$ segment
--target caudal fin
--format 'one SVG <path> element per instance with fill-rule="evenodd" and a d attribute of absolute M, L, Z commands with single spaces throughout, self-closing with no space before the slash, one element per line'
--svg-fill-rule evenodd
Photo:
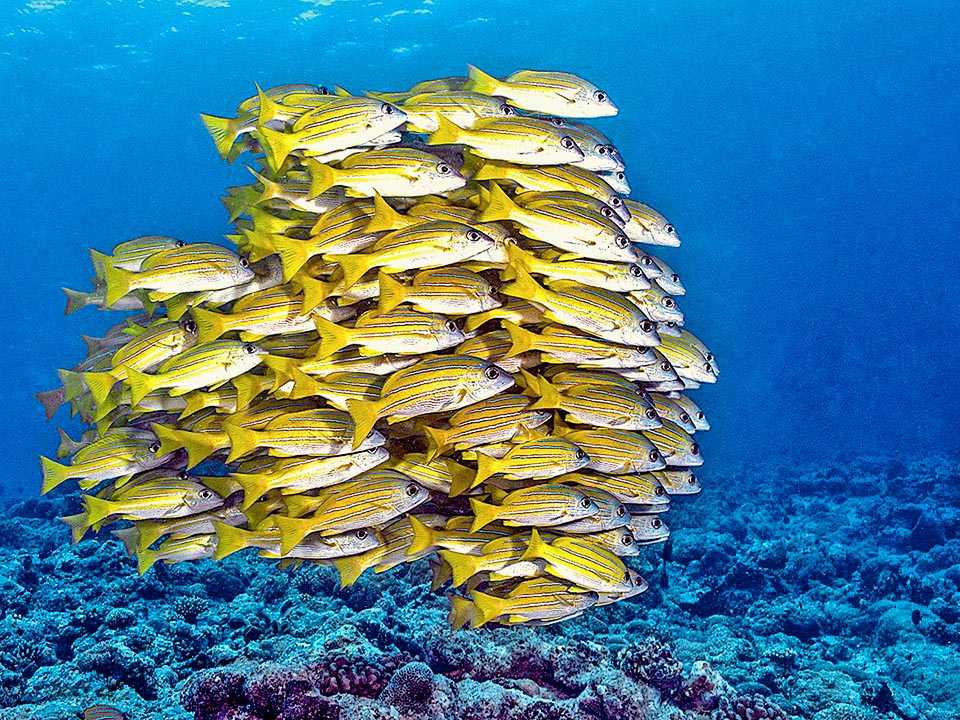
<path fill-rule="evenodd" d="M 386 313 L 394 309 L 404 301 L 406 289 L 404 285 L 385 273 L 381 272 L 378 275 L 379 288 L 378 311 L 381 314 Z"/>
<path fill-rule="evenodd" d="M 218 561 L 226 557 L 231 554 L 247 547 L 247 541 L 248 531 L 220 522 L 213 522 L 214 530 L 217 536 L 217 544 L 212 557 L 213 561 Z"/>
<path fill-rule="evenodd" d="M 374 428 L 376 422 L 379 418 L 379 409 L 377 401 L 367 401 L 352 399 L 347 400 L 347 409 L 355 424 L 352 445 L 353 449 L 357 449 Z"/>
<path fill-rule="evenodd" d="M 344 292 L 350 289 L 370 268 L 369 263 L 372 256 L 357 254 L 353 255 L 339 254 L 324 254 L 323 259 L 329 262 L 334 262 L 340 265 L 344 276 L 342 281 L 338 285 L 338 289 Z"/>
<path fill-rule="evenodd" d="M 373 197 L 374 209 L 374 213 L 363 230 L 364 233 L 383 232 L 403 228 L 410 224 L 410 220 L 405 216 L 400 213 L 387 203 L 380 194 L 375 191 Z"/>
<path fill-rule="evenodd" d="M 258 445 L 258 436 L 256 432 L 240 426 L 229 423 L 223 423 L 222 428 L 229 438 L 231 444 L 230 451 L 226 460 L 228 463 L 255 451 Z"/>
<path fill-rule="evenodd" d="M 429 135 L 426 141 L 426 145 L 448 145 L 461 143 L 465 131 L 443 115 L 437 114 L 438 129 Z"/>
<path fill-rule="evenodd" d="M 99 523 L 116 512 L 115 504 L 107 500 L 94 496 L 87 495 L 82 497 L 83 505 L 87 513 L 86 523 L 90 526 Z"/>
<path fill-rule="evenodd" d="M 445 549 L 440 549 L 437 554 L 450 566 L 452 573 L 452 583 L 454 587 L 458 587 L 466 582 L 476 574 L 478 568 L 479 556 L 473 556 L 460 553 Z"/>
<path fill-rule="evenodd" d="M 468 65 L 468 79 L 464 84 L 462 89 L 465 91 L 471 91 L 486 95 L 496 95 L 502 84 L 500 80 L 484 72 L 478 68 L 472 65 Z"/>
<path fill-rule="evenodd" d="M 477 628 L 502 615 L 507 604 L 506 600 L 474 590 L 471 595 L 475 609 L 474 618 L 471 627 Z"/>
<path fill-rule="evenodd" d="M 218 153 L 222 160 L 226 160 L 237 137 L 237 120 L 233 118 L 227 118 L 215 116 L 207 114 L 200 114 L 201 120 L 213 139 Z"/>
<path fill-rule="evenodd" d="M 313 159 L 309 159 L 304 163 L 309 170 L 311 178 L 309 199 L 315 198 L 331 188 L 337 183 L 339 172 L 330 166 Z"/>
<path fill-rule="evenodd" d="M 43 476 L 41 488 L 41 494 L 45 494 L 52 490 L 73 476 L 72 474 L 71 467 L 56 462 L 45 457 L 40 456 Z"/>
<path fill-rule="evenodd" d="M 469 498 L 470 505 L 475 517 L 471 527 L 471 532 L 476 532 L 492 522 L 498 519 L 500 511 L 500 507 L 495 505 L 484 503 L 474 497 Z M 487 457 L 482 455 L 480 457 Z"/>
<path fill-rule="evenodd" d="M 475 613 L 474 603 L 470 599 L 451 593 L 449 597 L 450 601 L 450 612 L 448 616 L 448 621 L 452 630 L 456 630 L 473 621 Z"/>
<path fill-rule="evenodd" d="M 91 297 L 91 293 L 80 291 L 76 291 L 66 287 L 61 288 L 67 297 L 67 302 L 64 314 L 68 315 L 89 304 Z"/>
<path fill-rule="evenodd" d="M 136 275 L 132 272 L 121 268 L 114 267 L 108 263 L 104 267 L 104 281 L 106 284 L 106 290 L 104 302 L 104 308 L 110 308 L 112 305 L 125 296 L 133 289 L 133 279 Z"/>
<path fill-rule="evenodd" d="M 274 130 L 266 126 L 257 126 L 257 132 L 258 138 L 265 153 L 268 166 L 273 173 L 277 173 L 291 152 L 297 147 L 298 137 L 294 134 Z"/>
<path fill-rule="evenodd" d="M 479 214 L 477 219 L 481 222 L 490 222 L 504 220 L 509 220 L 516 217 L 520 209 L 498 184 L 491 182 L 489 198 L 486 206 Z"/>
<path fill-rule="evenodd" d="M 436 535 L 435 531 L 413 515 L 408 515 L 413 533 L 413 539 L 410 545 L 405 552 L 405 555 L 412 556 L 418 553 L 430 550 L 434 548 Z"/>
<path fill-rule="evenodd" d="M 338 325 L 318 316 L 314 316 L 314 323 L 320 336 L 315 357 L 318 360 L 326 358 L 332 355 L 350 344 L 350 334 L 348 329 Z"/>
<path fill-rule="evenodd" d="M 227 331 L 226 316 L 222 314 L 213 312 L 202 308 L 194 308 L 192 311 L 192 316 L 197 326 L 197 344 L 203 344 L 215 341 L 219 338 Z"/>
<path fill-rule="evenodd" d="M 444 430 L 430 427 L 423 428 L 427 441 L 427 449 L 425 457 L 427 462 L 431 461 L 443 452 L 447 445 L 447 435 Z"/>
<path fill-rule="evenodd" d="M 84 381 L 91 392 L 98 406 L 104 405 L 110 393 L 113 389 L 118 379 L 113 372 L 85 372 L 82 375 Z"/>

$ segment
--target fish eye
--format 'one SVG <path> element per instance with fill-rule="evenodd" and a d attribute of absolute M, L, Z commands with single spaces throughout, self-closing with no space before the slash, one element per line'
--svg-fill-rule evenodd
<path fill-rule="evenodd" d="M 509 116 L 514 114 L 513 108 L 506 104 L 502 104 L 499 108 L 499 112 L 503 115 Z"/>
<path fill-rule="evenodd" d="M 706 372 L 711 373 L 713 372 L 713 369 L 711 363 L 707 362 L 704 366 Z"/>
<path fill-rule="evenodd" d="M 630 534 L 625 534 L 621 536 L 621 544 L 628 546 L 633 544 L 634 540 L 633 536 Z"/>
<path fill-rule="evenodd" d="M 608 219 L 612 218 L 615 214 L 613 210 L 607 206 L 600 209 L 600 214 L 604 217 Z"/>
<path fill-rule="evenodd" d="M 691 474 L 688 480 L 688 484 L 693 485 L 697 484 L 697 479 L 695 475 L 691 473 Z"/>
<path fill-rule="evenodd" d="M 466 237 L 468 241 L 475 242 L 481 240 L 481 233 L 475 230 L 471 230 L 467 232 Z"/>
<path fill-rule="evenodd" d="M 451 166 L 442 163 L 437 166 L 437 172 L 443 175 L 451 173 Z"/>
<path fill-rule="evenodd" d="M 181 327 L 187 334 L 194 334 L 198 331 L 198 327 L 195 321 L 189 319 L 185 320 L 181 323 Z"/>
<path fill-rule="evenodd" d="M 581 460 L 585 459 L 586 455 L 586 454 L 582 449 L 578 449 L 575 454 L 575 456 L 577 460 Z"/>
<path fill-rule="evenodd" d="M 597 145 L 596 148 L 596 153 L 601 156 L 602 156 L 606 155 L 608 151 L 605 145 Z"/>
<path fill-rule="evenodd" d="M 320 85 L 318 89 L 318 94 L 323 95 L 329 95 L 331 94 L 329 89 L 325 86 Z"/>
<path fill-rule="evenodd" d="M 635 277 L 639 277 L 643 276 L 643 271 L 638 265 L 632 264 L 629 271 L 631 276 Z"/>
<path fill-rule="evenodd" d="M 656 449 L 651 449 L 648 455 L 650 462 L 657 462 L 660 458 L 660 452 Z"/>
<path fill-rule="evenodd" d="M 701 411 L 699 411 L 696 413 L 697 419 L 703 420 L 705 418 L 705 414 Z"/>
<path fill-rule="evenodd" d="M 653 322 L 649 320 L 645 320 L 640 323 L 640 329 L 645 333 L 649 333 L 653 331 L 655 327 Z"/>
<path fill-rule="evenodd" d="M 249 355 L 255 354 L 257 349 L 253 344 L 247 344 L 243 346 L 243 352 Z"/>
<path fill-rule="evenodd" d="M 698 444 L 697 443 L 693 443 L 690 447 L 690 452 L 695 455 L 699 455 L 700 453 L 700 449 Z"/>
<path fill-rule="evenodd" d="M 656 410 L 653 408 L 648 408 L 645 413 L 646 417 L 651 420 L 657 419 L 658 416 Z"/>
<path fill-rule="evenodd" d="M 660 363 L 660 369 L 665 372 L 667 372 L 671 369 L 671 365 L 668 361 L 664 361 Z"/>
<path fill-rule="evenodd" d="M 679 283 L 680 279 L 679 275 L 676 274 L 672 274 L 671 278 L 674 283 Z"/>
<path fill-rule="evenodd" d="M 553 117 L 548 119 L 550 123 L 557 127 L 565 127 L 565 122 L 560 118 Z"/>
<path fill-rule="evenodd" d="M 182 471 L 177 474 L 178 479 L 181 481 L 185 481 L 189 479 L 189 475 L 186 471 Z"/>
<path fill-rule="evenodd" d="M 616 246 L 620 248 L 624 248 L 628 247 L 630 243 L 628 238 L 623 235 L 618 235 L 615 240 Z"/>
<path fill-rule="evenodd" d="M 487 378 L 492 380 L 497 378 L 500 376 L 500 372 L 497 367 L 490 365 L 492 366 L 487 367 L 484 373 Z"/>
<path fill-rule="evenodd" d="M 184 241 L 180 240 L 176 240 L 174 244 L 175 248 L 180 248 L 184 247 L 186 243 Z"/>
<path fill-rule="evenodd" d="M 672 224 L 668 224 L 664 226 L 664 232 L 671 234 L 675 232 L 675 228 Z"/>
<path fill-rule="evenodd" d="M 616 510 L 615 512 L 618 518 L 619 517 L 624 517 L 626 510 L 624 506 L 623 505 L 619 505 Z"/>
<path fill-rule="evenodd" d="M 580 507 L 585 508 L 585 509 L 590 507 L 591 502 L 590 498 L 586 497 L 583 497 L 579 503 Z"/>
<path fill-rule="evenodd" d="M 602 91 L 598 90 L 594 92 L 594 97 L 597 102 L 602 103 L 607 102 L 607 95 Z"/>
<path fill-rule="evenodd" d="M 625 181 L 625 173 L 623 172 L 617 172 L 615 175 L 618 181 Z"/>
<path fill-rule="evenodd" d="M 420 487 L 416 484 L 412 483 L 406 487 L 406 494 L 411 497 L 415 496 L 419 493 Z"/>
<path fill-rule="evenodd" d="M 662 521 L 658 518 L 654 518 L 651 522 L 651 526 L 656 529 L 658 529 L 663 526 L 662 525 Z"/>
<path fill-rule="evenodd" d="M 381 107 L 381 112 L 387 115 L 390 115 L 394 113 L 394 108 L 390 104 L 384 103 Z"/>
<path fill-rule="evenodd" d="M 358 529 L 355 533 L 355 537 L 360 540 L 365 540 L 368 535 L 367 529 Z"/>
<path fill-rule="evenodd" d="M 641 258 L 641 262 L 645 265 L 650 266 L 654 265 L 654 262 L 650 256 L 646 255 L 645 255 Z"/>
<path fill-rule="evenodd" d="M 654 495 L 657 496 L 662 496 L 666 493 L 665 489 L 661 486 L 657 486 L 654 491 Z"/>
<path fill-rule="evenodd" d="M 249 260 L 245 257 L 241 256 L 239 259 L 239 265 L 243 268 L 248 268 L 249 266 Z"/>
<path fill-rule="evenodd" d="M 576 143 L 568 136 L 564 136 L 560 142 L 563 147 L 567 149 L 572 149 L 576 147 Z"/>
<path fill-rule="evenodd" d="M 154 442 L 148 447 L 148 451 L 151 453 L 155 453 L 159 452 L 161 446 L 159 442 Z"/>
<path fill-rule="evenodd" d="M 623 201 L 620 197 L 615 195 L 610 198 L 608 204 L 612 207 L 617 208 L 623 205 Z"/>
<path fill-rule="evenodd" d="M 459 329 L 456 323 L 452 320 L 446 322 L 445 325 L 446 329 L 450 332 L 455 332 Z"/>
<path fill-rule="evenodd" d="M 203 489 L 198 492 L 199 499 L 206 500 L 213 498 L 213 492 L 208 489 Z"/>
<path fill-rule="evenodd" d="M 689 415 L 685 412 L 681 412 L 679 416 L 680 420 L 684 423 L 689 423 L 690 419 Z"/>
<path fill-rule="evenodd" d="M 665 297 L 663 300 L 663 305 L 666 307 L 671 309 L 675 307 L 676 304 L 672 297 Z"/>

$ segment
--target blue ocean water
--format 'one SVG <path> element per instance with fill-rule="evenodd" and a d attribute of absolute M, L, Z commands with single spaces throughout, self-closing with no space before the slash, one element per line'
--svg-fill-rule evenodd
<path fill-rule="evenodd" d="M 219 198 L 225 187 L 249 181 L 243 167 L 220 162 L 198 113 L 228 114 L 259 85 L 307 82 L 362 89 L 400 90 L 424 78 L 463 74 L 469 62 L 499 76 L 524 67 L 573 71 L 605 89 L 620 106 L 620 116 L 596 122 L 626 157 L 634 198 L 650 203 L 676 224 L 684 245 L 657 252 L 679 272 L 689 292 L 679 300 L 693 330 L 717 354 L 721 381 L 695 392 L 713 427 L 697 437 L 705 455 L 704 493 L 724 497 L 723 517 L 692 511 L 681 524 L 710 526 L 718 554 L 738 555 L 746 543 L 763 568 L 780 543 L 803 545 L 808 557 L 828 556 L 845 579 L 862 572 L 863 587 L 899 587 L 895 569 L 865 570 L 857 556 L 836 560 L 848 539 L 830 512 L 831 490 L 846 497 L 848 477 L 898 479 L 952 478 L 957 468 L 923 460 L 960 451 L 960 341 L 960 243 L 960 6 L 950 2 L 646 2 L 406 2 L 194 0 L 190 1 L 10 0 L 0 11 L 0 58 L 8 169 L 0 178 L 7 205 L 2 292 L 5 377 L 0 433 L 8 439 L 2 489 L 6 496 L 33 497 L 39 490 L 38 455 L 54 452 L 59 424 L 76 437 L 81 427 L 62 413 L 48 424 L 32 394 L 59 385 L 56 369 L 70 367 L 86 354 L 79 334 L 98 335 L 116 320 L 90 308 L 65 318 L 60 285 L 85 290 L 91 273 L 88 251 L 144 234 L 168 234 L 192 242 L 217 239 L 230 230 Z M 912 495 L 910 510 L 877 509 L 869 526 L 851 522 L 854 537 L 901 528 L 912 552 L 927 555 L 924 519 L 957 499 L 932 486 L 930 497 Z M 704 639 L 683 640 L 686 652 L 714 653 L 731 667 L 750 650 L 707 632 L 704 618 L 747 613 L 745 606 L 711 596 L 695 615 Z M 741 466 L 764 462 L 804 469 L 769 478 L 775 486 L 753 497 L 764 513 L 733 492 Z M 957 591 L 948 577 L 919 590 L 926 569 L 920 562 L 904 573 L 909 602 L 924 604 Z M 888 624 L 854 631 L 881 644 L 910 629 L 911 612 L 898 605 L 875 610 Z M 754 536 L 750 517 L 788 507 L 803 518 Z M 819 630 L 843 638 L 850 619 L 819 598 Z M 909 471 L 870 465 L 834 465 L 836 457 L 885 455 L 909 465 Z M 795 474 L 822 489 L 821 466 L 836 483 L 825 495 L 793 496 Z M 674 554 L 709 571 L 713 555 L 679 539 Z M 805 591 L 824 581 L 816 569 L 783 562 Z M 673 594 L 685 608 L 694 580 L 673 578 Z M 817 651 L 839 664 L 848 655 L 823 642 Z M 794 626 L 786 634 L 817 644 L 813 629 Z M 200 571 L 185 570 L 175 586 L 201 583 Z M 233 658 L 204 647 L 206 667 Z M 592 624 L 571 638 L 598 640 L 602 631 Z M 841 514 L 858 519 L 863 509 L 851 504 Z M 109 590 L 92 588 L 106 605 Z M 915 662 L 938 663 L 921 652 Z M 236 615 L 258 611 L 237 605 Z"/>

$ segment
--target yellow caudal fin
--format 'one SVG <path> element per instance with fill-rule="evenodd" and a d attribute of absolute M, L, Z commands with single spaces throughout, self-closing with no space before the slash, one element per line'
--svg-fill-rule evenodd
<path fill-rule="evenodd" d="M 80 373 L 61 369 L 58 372 L 64 387 L 65 392 L 64 397 L 65 401 L 70 401 L 84 393 L 87 388 Z"/>
<path fill-rule="evenodd" d="M 292 151 L 296 148 L 298 141 L 297 135 L 278 131 L 265 126 L 258 126 L 256 131 L 261 145 L 265 153 L 267 164 L 272 173 L 276 174 Z"/>
<path fill-rule="evenodd" d="M 220 198 L 223 205 L 228 212 L 229 216 L 227 222 L 232 223 L 247 212 L 250 207 L 249 201 L 243 197 L 231 195 L 225 195 Z"/>
<path fill-rule="evenodd" d="M 131 399 L 131 404 L 135 409 L 145 397 L 160 386 L 162 379 L 155 375 L 150 375 L 131 368 L 127 368 L 127 381 L 130 385 Z"/>
<path fill-rule="evenodd" d="M 440 549 L 437 554 L 450 566 L 452 573 L 452 583 L 454 587 L 458 587 L 462 585 L 476 574 L 479 560 L 479 556 L 466 555 L 445 549 Z"/>
<path fill-rule="evenodd" d="M 474 620 L 475 611 L 474 604 L 470 599 L 452 593 L 449 595 L 450 605 L 450 612 L 448 616 L 448 622 L 453 630 L 457 630 Z"/>
<path fill-rule="evenodd" d="M 355 583 L 358 578 L 369 568 L 369 562 L 364 554 L 357 555 L 334 559 L 332 563 L 339 575 L 340 588 L 348 587 Z"/>
<path fill-rule="evenodd" d="M 475 517 L 471 527 L 471 532 L 476 532 L 492 522 L 497 521 L 500 511 L 500 507 L 495 505 L 484 503 L 474 497 L 469 498 L 470 505 Z"/>
<path fill-rule="evenodd" d="M 544 552 L 549 544 L 542 539 L 537 527 L 531 529 L 531 537 L 528 546 L 519 560 L 547 559 Z"/>
<path fill-rule="evenodd" d="M 69 526 L 71 530 L 71 542 L 75 545 L 80 541 L 91 524 L 87 521 L 88 513 L 85 511 L 78 514 L 59 518 L 63 522 Z"/>
<path fill-rule="evenodd" d="M 491 476 L 497 473 L 500 463 L 498 459 L 483 453 L 478 453 L 476 458 L 477 466 L 477 470 L 470 488 L 476 487 Z"/>
<path fill-rule="evenodd" d="M 565 422 L 563 420 L 558 413 L 554 413 L 552 432 L 554 436 L 562 437 L 572 432 L 571 427 Z"/>
<path fill-rule="evenodd" d="M 108 265 L 112 263 L 112 257 L 98 250 L 91 248 L 89 253 L 94 269 L 95 278 L 94 279 L 96 286 L 103 282 L 103 269 Z"/>
<path fill-rule="evenodd" d="M 217 544 L 212 557 L 213 561 L 218 561 L 226 557 L 231 554 L 247 547 L 247 543 L 248 531 L 220 522 L 214 522 L 214 530 L 217 536 Z"/>
<path fill-rule="evenodd" d="M 429 135 L 426 141 L 426 145 L 447 145 L 460 143 L 465 131 L 443 115 L 437 114 L 438 129 Z"/>
<path fill-rule="evenodd" d="M 184 446 L 183 434 L 187 432 L 179 429 L 173 428 L 157 423 L 151 423 L 151 429 L 160 441 L 161 445 L 157 454 L 160 456 L 173 452 Z"/>
<path fill-rule="evenodd" d="M 284 194 L 282 185 L 274 180 L 270 179 L 265 175 L 248 166 L 244 166 L 262 186 L 257 203 L 258 204 L 271 199 L 280 197 Z"/>
<path fill-rule="evenodd" d="M 386 202 L 380 194 L 374 191 L 373 201 L 374 205 L 374 213 L 363 230 L 364 233 L 383 232 L 402 228 L 407 226 L 411 223 L 408 218 L 397 211 L 390 205 Z"/>
<path fill-rule="evenodd" d="M 507 605 L 507 600 L 490 595 L 474 590 L 471 595 L 475 609 L 475 614 L 471 628 L 477 628 L 502 615 Z"/>
<path fill-rule="evenodd" d="M 339 172 L 330 166 L 313 159 L 308 159 L 304 164 L 309 170 L 311 178 L 309 195 L 309 199 L 314 199 L 337 184 Z"/>
<path fill-rule="evenodd" d="M 164 303 L 168 318 L 172 320 L 180 320 L 193 305 L 198 304 L 200 300 L 197 298 L 197 294 L 191 293 L 182 293 L 168 299 Z"/>
<path fill-rule="evenodd" d="M 298 360 L 295 358 L 267 355 L 263 357 L 263 364 L 273 371 L 275 378 L 275 387 L 279 387 L 295 378 L 294 372 L 298 369 Z M 237 402 L 238 412 L 241 408 L 241 386 L 236 384 L 236 381 L 241 378 L 234 378 L 234 384 L 238 391 L 238 397 Z M 254 396 L 244 391 L 243 396 L 248 401 L 244 408 L 253 400 Z M 260 386 L 258 382 L 257 387 L 257 395 L 260 391 Z"/>
<path fill-rule="evenodd" d="M 56 454 L 57 459 L 60 460 L 73 454 L 84 445 L 73 440 L 62 428 L 58 428 L 58 432 L 60 436 L 60 442 L 57 449 Z"/>
<path fill-rule="evenodd" d="M 61 288 L 67 297 L 67 302 L 64 314 L 68 315 L 86 306 L 91 295 L 87 292 L 77 291 L 64 287 Z"/>
<path fill-rule="evenodd" d="M 285 282 L 289 282 L 306 263 L 309 259 L 309 244 L 302 240 L 281 235 L 270 236 L 272 244 L 279 256 L 283 270 L 283 277 Z"/>
<path fill-rule="evenodd" d="M 370 255 L 353 254 L 349 255 L 341 254 L 327 254 L 322 257 L 329 262 L 334 262 L 340 265 L 344 276 L 342 281 L 339 285 L 342 291 L 349 290 L 369 269 Z"/>
<path fill-rule="evenodd" d="M 331 322 L 319 316 L 314 316 L 314 322 L 315 326 L 320 336 L 315 357 L 316 359 L 320 360 L 328 357 L 350 344 L 350 334 L 348 329 Z"/>
<path fill-rule="evenodd" d="M 264 389 L 264 376 L 255 375 L 247 373 L 232 379 L 231 383 L 237 391 L 237 402 L 236 407 L 238 413 L 251 405 L 254 400 Z M 264 363 L 272 370 L 273 366 L 266 362 L 273 359 L 280 360 L 280 358 L 268 355 L 263 357 Z"/>
<path fill-rule="evenodd" d="M 515 275 L 515 267 L 520 267 L 529 273 L 532 271 L 534 265 L 535 257 L 518 246 L 514 243 L 507 243 L 507 252 L 510 263 L 507 269 L 511 277 L 506 277 L 503 279 L 512 279 Z"/>
<path fill-rule="evenodd" d="M 524 369 L 521 369 L 517 381 L 518 386 L 523 388 L 523 395 L 530 397 L 540 397 L 540 384 L 541 378 L 530 373 Z"/>
<path fill-rule="evenodd" d="M 287 515 L 290 517 L 300 518 L 308 514 L 312 511 L 317 508 L 317 499 L 316 497 L 299 494 L 293 494 L 284 496 L 283 500 L 287 510 Z"/>
<path fill-rule="evenodd" d="M 200 308 L 194 308 L 191 314 L 197 326 L 197 344 L 203 344 L 212 342 L 220 338 L 228 329 L 226 321 L 228 316 Z"/>
<path fill-rule="evenodd" d="M 151 543 L 142 542 L 141 525 L 155 525 L 155 523 L 139 523 L 130 527 L 112 531 L 112 534 L 118 538 L 123 544 L 128 557 L 134 556 L 141 547 L 148 547 Z M 67 518 L 61 518 L 66 522 Z"/>
<path fill-rule="evenodd" d="M 258 125 L 264 125 L 272 120 L 277 119 L 280 109 L 280 105 L 269 97 L 261 88 L 259 84 L 255 83 L 258 99 L 259 108 L 258 119 Z"/>
<path fill-rule="evenodd" d="M 269 480 L 269 476 L 260 474 L 231 473 L 230 477 L 234 480 L 242 487 L 244 495 L 243 500 L 240 506 L 241 510 L 247 510 L 264 495 L 268 493 L 271 488 Z"/>
<path fill-rule="evenodd" d="M 447 434 L 444 430 L 430 427 L 423 428 L 427 441 L 427 449 L 425 457 L 427 462 L 431 461 L 443 452 L 447 445 Z"/>
<path fill-rule="evenodd" d="M 561 408 L 563 399 L 556 387 L 549 382 L 546 378 L 539 378 L 536 389 L 539 393 L 540 397 L 534 404 L 530 406 L 529 410 L 552 409 Z"/>
<path fill-rule="evenodd" d="M 509 163 L 491 160 L 486 160 L 474 173 L 472 179 L 476 181 L 487 180 L 497 180 L 505 178 L 511 167 Z"/>
<path fill-rule="evenodd" d="M 273 520 L 280 532 L 281 543 L 280 550 L 280 555 L 286 555 L 303 540 L 310 531 L 313 521 L 312 519 L 306 519 L 292 518 L 280 515 L 277 515 Z"/>
<path fill-rule="evenodd" d="M 45 457 L 40 456 L 43 478 L 41 488 L 41 494 L 47 493 L 73 476 L 70 467 L 56 462 Z"/>
<path fill-rule="evenodd" d="M 292 370 L 292 374 L 294 385 L 289 396 L 292 399 L 300 399 L 306 397 L 318 396 L 321 385 L 316 379 L 294 366 Z"/>
<path fill-rule="evenodd" d="M 243 427 L 229 423 L 223 423 L 222 428 L 229 438 L 231 444 L 229 453 L 226 460 L 228 463 L 255 451 L 258 444 L 258 436 L 255 432 Z"/>
<path fill-rule="evenodd" d="M 410 545 L 404 553 L 409 557 L 418 553 L 430 550 L 434 548 L 436 535 L 435 531 L 413 515 L 408 515 L 413 533 L 413 539 Z"/>
<path fill-rule="evenodd" d="M 462 89 L 465 91 L 471 91 L 486 95 L 497 95 L 496 91 L 501 88 L 501 82 L 496 78 L 483 72 L 483 71 L 472 65 L 468 65 L 468 79 L 464 84 Z"/>
<path fill-rule="evenodd" d="M 159 554 L 158 551 L 147 549 L 149 548 L 142 548 L 137 551 L 138 568 L 138 572 L 141 576 L 147 572 L 156 562 Z"/>
<path fill-rule="evenodd" d="M 86 521 L 89 526 L 99 523 L 116 512 L 115 504 L 107 500 L 94 496 L 82 496 L 83 505 L 87 513 L 87 517 Z"/>
<path fill-rule="evenodd" d="M 436 560 L 429 557 L 428 562 L 432 572 L 431 592 L 436 592 L 443 585 L 452 579 L 452 572 L 448 563 L 442 559 Z"/>
<path fill-rule="evenodd" d="M 477 219 L 481 222 L 488 222 L 506 220 L 516 217 L 519 208 L 497 183 L 491 181 L 490 186 L 490 195 L 486 206 L 479 214 Z"/>
<path fill-rule="evenodd" d="M 448 458 L 443 458 L 444 462 L 451 474 L 452 479 L 450 488 L 448 492 L 449 497 L 455 497 L 461 495 L 471 489 L 475 475 L 473 470 L 454 461 Z"/>
<path fill-rule="evenodd" d="M 276 236 L 272 234 L 262 231 L 258 231 L 245 227 L 241 227 L 239 235 L 232 235 L 224 236 L 228 239 L 234 241 L 237 245 L 241 252 L 246 253 L 249 257 L 251 262 L 256 262 L 276 252 L 273 242 Z"/>
<path fill-rule="evenodd" d="M 104 281 L 106 284 L 106 292 L 104 302 L 104 308 L 108 308 L 125 296 L 133 289 L 133 278 L 136 276 L 130 271 L 114 267 L 107 263 L 104 267 Z"/>
<path fill-rule="evenodd" d="M 512 344 L 510 350 L 503 356 L 506 358 L 512 357 L 534 349 L 534 344 L 535 336 L 528 331 L 512 322 L 504 320 L 501 324 L 503 328 L 507 332 Z"/>
<path fill-rule="evenodd" d="M 237 137 L 237 130 L 238 124 L 236 119 L 220 117 L 207 114 L 201 114 L 200 118 L 206 128 L 211 135 L 215 143 L 216 149 L 222 160 L 226 160 L 233 145 Z"/>
<path fill-rule="evenodd" d="M 534 302 L 539 302 L 542 298 L 545 290 L 538 284 L 528 272 L 519 267 L 514 267 L 515 280 L 500 288 L 500 293 L 511 297 L 515 297 Z"/>
<path fill-rule="evenodd" d="M 406 289 L 404 285 L 385 273 L 381 272 L 378 275 L 379 290 L 378 307 L 379 314 L 386 313 L 394 309 L 401 304 L 404 300 Z"/>
<path fill-rule="evenodd" d="M 358 448 L 373 429 L 378 419 L 379 407 L 377 401 L 367 401 L 352 399 L 347 400 L 347 409 L 353 420 L 355 425 L 353 437 L 353 449 Z"/>
<path fill-rule="evenodd" d="M 211 394 L 200 391 L 193 391 L 181 397 L 187 403 L 177 419 L 183 420 L 200 411 L 206 408 Z"/>
<path fill-rule="evenodd" d="M 312 311 L 320 305 L 329 295 L 333 288 L 333 283 L 328 283 L 305 276 L 299 279 L 303 294 L 302 309 L 302 313 L 306 314 Z"/>
<path fill-rule="evenodd" d="M 117 382 L 117 379 L 112 372 L 85 372 L 82 375 L 84 381 L 91 392 L 98 405 L 102 405 L 106 402 L 107 398 Z"/>

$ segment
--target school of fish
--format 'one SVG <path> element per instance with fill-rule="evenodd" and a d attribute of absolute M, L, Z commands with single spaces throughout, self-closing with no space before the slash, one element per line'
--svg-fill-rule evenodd
<path fill-rule="evenodd" d="M 110 525 L 145 573 L 154 563 L 214 559 L 249 549 L 286 567 L 308 562 L 334 566 L 344 587 L 362 575 L 428 557 L 437 591 L 448 584 L 453 627 L 553 623 L 644 592 L 648 583 L 624 560 L 669 537 L 663 518 L 673 496 L 700 492 L 693 468 L 703 462 L 695 434 L 710 428 L 688 391 L 718 378 L 717 363 L 708 348 L 688 330 L 676 298 L 686 292 L 677 274 L 650 250 L 681 244 L 674 226 L 653 208 L 630 198 L 623 158 L 608 138 L 582 120 L 618 114 L 607 93 L 570 73 L 521 70 L 501 80 L 470 66 L 468 76 L 420 82 L 405 92 L 353 94 L 305 84 L 262 89 L 239 105 L 235 117 L 200 116 L 225 161 L 250 152 L 251 184 L 230 188 L 224 201 L 236 230 L 224 245 L 151 235 L 121 242 L 108 253 L 91 251 L 96 280 L 89 293 L 66 289 L 68 313 L 85 306 L 132 312 L 100 338 L 85 337 L 89 356 L 61 374 L 62 387 L 38 395 L 50 418 L 65 403 L 91 427 L 76 441 L 62 431 L 56 460 L 41 457 L 44 494 L 73 479 L 84 492 L 78 514 L 63 518 L 76 540 Z"/>

